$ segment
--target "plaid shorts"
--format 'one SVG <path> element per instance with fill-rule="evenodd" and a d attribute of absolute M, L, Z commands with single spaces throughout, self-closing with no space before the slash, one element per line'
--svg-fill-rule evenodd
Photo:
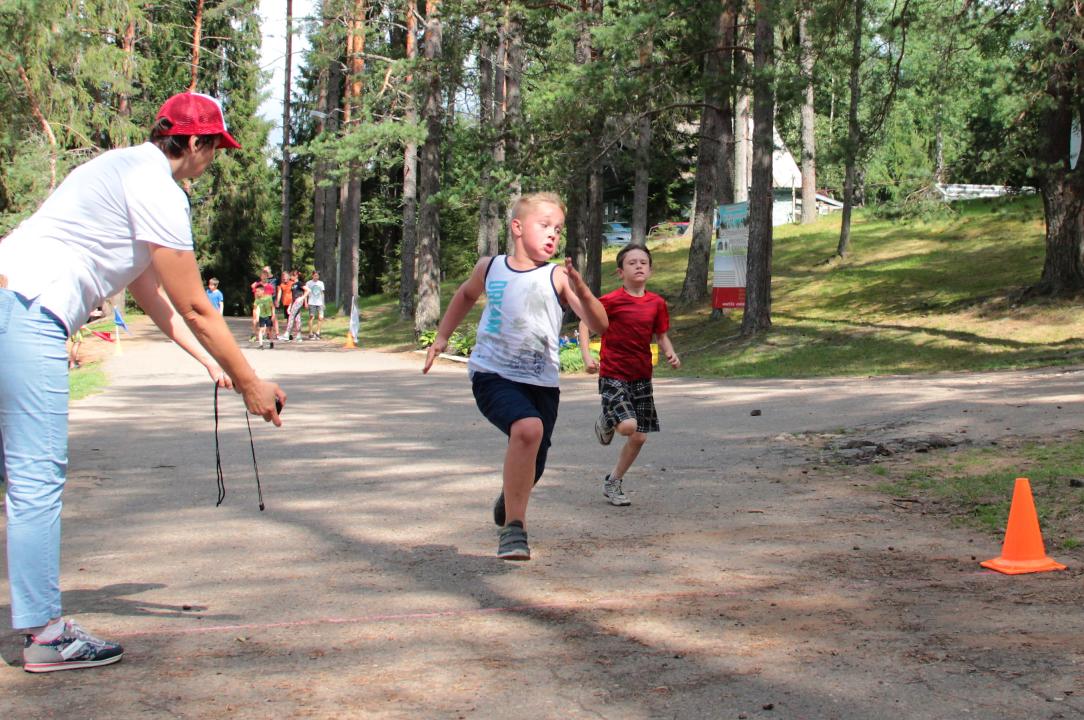
<path fill-rule="evenodd" d="M 626 381 L 605 377 L 599 377 L 599 389 L 603 414 L 610 425 L 615 426 L 626 419 L 637 419 L 637 432 L 658 432 L 660 427 L 654 402 L 652 383 L 651 379 Z"/>

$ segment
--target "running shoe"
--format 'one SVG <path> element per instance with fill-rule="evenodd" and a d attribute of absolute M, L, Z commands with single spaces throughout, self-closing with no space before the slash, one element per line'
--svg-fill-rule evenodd
<path fill-rule="evenodd" d="M 50 641 L 42 642 L 29 635 L 25 636 L 23 654 L 25 672 L 41 673 L 65 670 L 87 668 L 114 663 L 122 660 L 123 650 L 121 645 L 92 636 L 73 621 L 65 619 L 63 630 L 58 637 Z"/>
<path fill-rule="evenodd" d="M 494 522 L 497 526 L 502 527 L 505 525 L 506 517 L 505 503 L 503 491 L 502 491 L 494 502 L 493 509 L 493 518 Z"/>
<path fill-rule="evenodd" d="M 609 473 L 604 480 L 604 484 L 603 493 L 612 506 L 627 506 L 632 504 L 629 498 L 623 493 L 622 486 L 622 479 L 612 480 Z"/>
<path fill-rule="evenodd" d="M 497 558 L 509 560 L 529 560 L 531 556 L 527 540 L 527 534 L 521 522 L 515 519 L 501 530 Z"/>

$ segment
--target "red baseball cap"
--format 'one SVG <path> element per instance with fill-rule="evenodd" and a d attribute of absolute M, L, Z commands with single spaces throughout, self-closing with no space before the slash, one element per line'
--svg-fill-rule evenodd
<path fill-rule="evenodd" d="M 217 148 L 240 149 L 240 145 L 227 130 L 221 105 L 215 98 L 204 94 L 187 92 L 171 96 L 159 109 L 156 119 L 167 119 L 172 123 L 171 128 L 163 133 L 167 135 L 209 135 L 218 134 L 220 138 Z"/>

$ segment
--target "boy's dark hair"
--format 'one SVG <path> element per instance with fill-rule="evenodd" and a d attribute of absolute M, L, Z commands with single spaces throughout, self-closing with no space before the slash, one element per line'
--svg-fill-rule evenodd
<path fill-rule="evenodd" d="M 628 244 L 618 252 L 616 259 L 616 264 L 618 268 L 623 267 L 623 261 L 626 254 L 631 251 L 636 250 L 642 251 L 648 256 L 649 266 L 653 266 L 653 262 L 650 250 L 645 245 L 635 244 Z"/>
<path fill-rule="evenodd" d="M 155 122 L 150 132 L 149 141 L 160 149 L 170 158 L 180 158 L 188 147 L 190 135 L 171 135 L 167 133 L 174 124 L 166 118 L 159 118 Z M 217 145 L 220 137 L 217 133 L 213 135 L 197 135 L 197 147 L 202 147 L 213 143 Z"/>

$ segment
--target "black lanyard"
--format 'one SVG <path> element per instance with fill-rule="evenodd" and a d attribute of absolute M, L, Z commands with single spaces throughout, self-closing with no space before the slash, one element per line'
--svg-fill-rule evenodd
<path fill-rule="evenodd" d="M 214 393 L 215 444 L 218 496 L 216 507 L 221 506 L 226 494 L 223 471 L 220 455 L 219 428 L 218 394 L 219 387 L 216 382 Z M 256 458 L 249 415 L 247 408 L 245 414 L 248 431 L 255 475 L 258 492 L 258 505 L 261 512 L 265 509 Z"/>

